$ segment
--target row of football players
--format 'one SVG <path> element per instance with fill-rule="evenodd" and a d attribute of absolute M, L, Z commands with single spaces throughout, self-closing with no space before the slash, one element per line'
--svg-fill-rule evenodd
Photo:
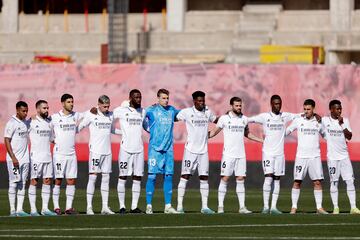
<path fill-rule="evenodd" d="M 119 158 L 119 177 L 117 189 L 119 199 L 120 213 L 125 213 L 125 184 L 128 176 L 133 176 L 131 213 L 142 213 L 137 205 L 140 194 L 144 165 L 144 152 L 142 138 L 143 128 L 150 133 L 148 168 L 148 178 L 146 186 L 146 213 L 152 214 L 152 198 L 155 187 L 156 175 L 164 175 L 165 213 L 184 213 L 183 203 L 187 182 L 197 168 L 199 174 L 202 205 L 201 212 L 207 214 L 215 213 L 207 205 L 209 189 L 208 181 L 209 167 L 207 148 L 207 140 L 224 130 L 224 148 L 221 166 L 221 180 L 218 191 L 218 213 L 224 212 L 224 202 L 229 176 L 236 174 L 236 191 L 239 199 L 240 213 L 252 213 L 245 207 L 245 193 L 246 161 L 244 145 L 244 136 L 255 141 L 263 142 L 263 166 L 265 177 L 263 188 L 264 206 L 262 213 L 281 214 L 276 205 L 280 189 L 280 177 L 285 174 L 284 137 L 298 128 L 298 147 L 294 170 L 294 183 L 292 191 L 292 203 L 291 214 L 296 212 L 301 183 L 308 171 L 313 181 L 317 212 L 327 213 L 322 207 L 322 187 L 323 173 L 320 159 L 319 136 L 323 134 L 328 144 L 328 161 L 331 184 L 331 196 L 334 206 L 334 214 L 339 212 L 337 201 L 337 186 L 340 174 L 346 182 L 351 206 L 351 213 L 359 213 L 355 203 L 355 191 L 352 168 L 345 139 L 351 140 L 351 130 L 347 119 L 341 117 L 341 102 L 335 99 L 329 103 L 330 116 L 321 118 L 314 113 L 315 103 L 312 99 L 304 101 L 304 114 L 294 114 L 281 112 L 282 99 L 277 95 L 270 97 L 271 111 L 248 118 L 242 114 L 242 100 L 236 96 L 230 99 L 231 110 L 219 118 L 205 105 L 205 93 L 197 91 L 192 94 L 194 106 L 180 111 L 169 105 L 169 92 L 165 89 L 160 89 L 157 94 L 158 103 L 145 110 L 141 108 L 141 92 L 135 89 L 129 92 L 129 102 L 109 112 L 110 99 L 104 95 L 99 97 L 97 107 L 86 113 L 73 112 L 74 100 L 71 95 L 65 94 L 60 98 L 64 109 L 48 117 L 49 108 L 46 101 L 41 100 L 36 103 L 37 115 L 27 120 L 28 105 L 21 101 L 16 104 L 16 115 L 11 118 L 5 127 L 5 142 L 7 150 L 7 162 L 9 173 L 9 198 L 11 215 L 24 216 L 29 215 L 22 210 L 25 194 L 25 184 L 30 170 L 31 180 L 29 190 L 29 197 L 32 215 L 39 215 L 36 208 L 36 186 L 39 178 L 44 179 L 41 194 L 43 202 L 41 215 L 60 215 L 59 198 L 62 179 L 66 178 L 66 206 L 65 214 L 77 214 L 72 207 L 77 175 L 77 161 L 75 151 L 75 134 L 85 127 L 90 129 L 89 179 L 87 187 L 87 214 L 93 214 L 92 202 L 97 174 L 101 173 L 102 214 L 113 214 L 108 205 L 109 181 L 111 170 L 111 134 L 122 134 Z M 176 211 L 171 205 L 172 194 L 173 156 L 173 125 L 175 121 L 185 121 L 188 134 L 178 189 L 178 205 Z M 248 127 L 248 123 L 258 123 L 263 126 L 264 140 L 251 134 Z M 54 212 L 49 210 L 48 206 L 52 177 L 56 178 L 53 193 Z M 115 119 L 120 119 L 121 130 L 114 128 Z M 55 142 L 53 157 L 51 157 L 50 146 L 51 141 Z M 208 132 L 209 122 L 217 123 L 216 127 Z M 269 201 L 272 184 L 274 184 L 271 207 Z M 28 148 L 28 134 L 31 142 L 30 155 Z M 285 128 L 291 120 L 291 126 Z M 17 196 L 17 209 L 15 206 Z"/>

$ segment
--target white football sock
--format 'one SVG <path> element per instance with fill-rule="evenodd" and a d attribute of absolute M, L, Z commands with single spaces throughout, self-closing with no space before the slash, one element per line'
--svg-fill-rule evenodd
<path fill-rule="evenodd" d="M 49 185 L 43 184 L 42 187 L 41 195 L 42 199 L 42 210 L 48 210 L 48 205 L 50 197 L 51 191 L 51 186 Z"/>
<path fill-rule="evenodd" d="M 178 192 L 177 205 L 177 209 L 179 210 L 183 209 L 183 201 L 185 193 L 188 180 L 183 178 L 180 178 L 180 180 L 178 186 Z"/>
<path fill-rule="evenodd" d="M 67 185 L 66 188 L 66 210 L 72 208 L 72 206 L 75 194 L 75 185 Z"/>
<path fill-rule="evenodd" d="M 56 209 L 60 208 L 59 205 L 60 189 L 60 185 L 54 185 L 53 190 L 53 196 L 52 194 L 54 209 Z"/>
<path fill-rule="evenodd" d="M 16 197 L 16 192 L 17 184 L 12 182 L 9 182 L 8 196 L 9 200 L 10 208 L 10 212 L 14 212 L 15 211 Z"/>
<path fill-rule="evenodd" d="M 316 208 L 318 209 L 322 208 L 322 204 L 323 192 L 322 190 L 314 190 L 315 201 L 316 203 Z"/>
<path fill-rule="evenodd" d="M 17 185 L 17 212 L 23 211 L 23 205 L 25 197 L 25 192 L 26 194 L 25 187 L 25 183 L 21 182 L 20 181 Z"/>
<path fill-rule="evenodd" d="M 279 196 L 280 188 L 280 180 L 274 180 L 274 185 L 272 197 L 271 204 L 271 208 L 276 208 L 277 206 L 277 201 Z"/>
<path fill-rule="evenodd" d="M 108 208 L 109 189 L 110 176 L 111 175 L 103 173 L 102 175 L 101 188 L 102 206 L 103 210 L 105 208 Z"/>
<path fill-rule="evenodd" d="M 227 184 L 229 183 L 225 182 L 227 181 L 221 180 L 218 188 L 218 207 L 224 207 L 224 200 L 226 195 L 227 189 Z"/>
<path fill-rule="evenodd" d="M 356 192 L 354 184 L 354 180 L 347 180 L 346 182 L 345 180 L 347 187 L 347 193 L 349 200 L 351 208 L 356 208 Z"/>
<path fill-rule="evenodd" d="M 202 204 L 202 209 L 204 209 L 208 208 L 208 203 L 209 187 L 208 180 L 200 180 L 200 189 Z"/>
<path fill-rule="evenodd" d="M 244 207 L 245 207 L 245 189 L 244 180 L 236 180 L 236 191 L 238 198 L 239 203 L 239 207 L 240 209 Z"/>
<path fill-rule="evenodd" d="M 269 202 L 271 190 L 271 185 L 273 181 L 273 178 L 271 177 L 265 177 L 263 187 L 263 199 L 264 207 L 265 209 L 269 209 Z"/>
<path fill-rule="evenodd" d="M 298 189 L 292 188 L 291 195 L 292 204 L 292 208 L 296 208 L 296 209 L 299 207 L 297 206 L 300 194 L 300 189 Z"/>
<path fill-rule="evenodd" d="M 139 180 L 133 180 L 132 191 L 132 201 L 131 208 L 132 210 L 137 208 L 138 206 L 138 202 L 141 190 L 141 181 Z"/>
<path fill-rule="evenodd" d="M 36 203 L 36 186 L 30 184 L 29 186 L 28 193 L 29 201 L 30 203 L 31 213 L 37 212 Z"/>
<path fill-rule="evenodd" d="M 123 208 L 125 208 L 125 186 L 126 180 L 120 179 L 119 177 L 117 188 L 119 203 L 120 209 Z"/>
<path fill-rule="evenodd" d="M 93 174 L 89 174 L 89 177 L 87 187 L 86 193 L 87 203 L 87 208 L 92 208 L 92 202 L 95 190 L 95 186 L 97 177 L 97 175 Z"/>
<path fill-rule="evenodd" d="M 338 181 L 333 181 L 335 182 L 330 182 L 330 194 L 333 205 L 334 208 L 338 208 Z"/>

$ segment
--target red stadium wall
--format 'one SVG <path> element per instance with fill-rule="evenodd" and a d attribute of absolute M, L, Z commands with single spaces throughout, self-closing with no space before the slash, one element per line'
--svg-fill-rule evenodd
<path fill-rule="evenodd" d="M 65 64 L 51 65 L 0 65 L 0 99 L 3 105 L 0 117 L 0 131 L 3 132 L 4 126 L 9 117 L 15 113 L 15 102 L 22 99 L 30 104 L 30 115 L 35 113 L 34 103 L 39 99 L 46 99 L 50 105 L 50 112 L 54 113 L 61 109 L 60 96 L 65 92 L 73 94 L 75 101 L 75 111 L 87 111 L 92 106 L 96 106 L 98 95 L 107 94 L 111 99 L 113 108 L 117 106 L 124 100 L 128 98 L 128 93 L 133 87 L 141 90 L 143 94 L 143 106 L 148 106 L 156 102 L 156 93 L 158 88 L 166 88 L 170 90 L 170 103 L 178 108 L 184 108 L 192 105 L 191 93 L 196 90 L 204 90 L 207 94 L 206 100 L 208 106 L 216 113 L 220 115 L 225 113 L 229 108 L 229 99 L 233 96 L 240 96 L 244 102 L 243 111 L 245 115 L 250 116 L 269 110 L 269 99 L 272 94 L 279 94 L 283 99 L 283 111 L 301 112 L 304 99 L 312 98 L 316 101 L 318 113 L 322 115 L 328 114 L 328 104 L 329 100 L 336 98 L 343 102 L 343 115 L 349 118 L 354 135 L 349 147 L 352 160 L 360 160 L 360 138 L 359 134 L 360 126 L 356 124 L 360 116 L 360 68 L 349 65 L 328 66 L 312 65 L 229 65 L 225 64 L 207 65 L 81 65 Z M 175 140 L 175 159 L 182 159 L 183 146 L 186 138 L 186 130 L 183 123 L 176 123 L 174 136 Z M 222 143 L 222 134 L 210 140 L 209 154 L 212 161 L 221 159 Z M 86 142 L 88 138 L 88 131 L 78 135 L 77 143 L 78 156 L 80 160 L 86 160 L 88 155 Z M 261 160 L 261 145 L 247 141 L 246 146 L 248 160 Z M 287 138 L 286 149 L 287 160 L 294 160 L 296 148 L 296 135 Z M 114 159 L 117 159 L 119 137 L 113 137 Z M 0 159 L 4 161 L 5 153 L 4 144 L 0 144 Z M 249 128 L 256 134 L 261 135 L 261 130 L 257 125 Z M 322 153 L 325 153 L 326 144 L 322 143 Z M 148 136 L 144 132 L 144 139 L 147 143 Z"/>

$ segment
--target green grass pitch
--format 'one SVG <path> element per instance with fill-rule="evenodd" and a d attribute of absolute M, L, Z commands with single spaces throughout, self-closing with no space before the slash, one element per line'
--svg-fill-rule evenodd
<path fill-rule="evenodd" d="M 299 214 L 293 215 L 286 213 L 279 215 L 264 215 L 259 213 L 262 207 L 262 189 L 247 189 L 246 202 L 247 207 L 256 213 L 248 215 L 238 215 L 238 202 L 234 189 L 229 189 L 225 201 L 225 214 L 204 215 L 200 214 L 200 192 L 194 189 L 186 191 L 184 206 L 187 213 L 182 215 L 163 215 L 163 200 L 162 189 L 156 189 L 153 206 L 156 214 L 150 215 L 133 215 L 129 214 L 123 215 L 104 216 L 100 215 L 90 216 L 85 216 L 86 204 L 85 190 L 77 189 L 74 206 L 81 214 L 77 216 L 33 217 L 8 217 L 8 203 L 6 190 L 0 190 L 0 216 L 0 238 L 13 239 L 74 239 L 78 238 L 89 239 L 360 239 L 360 216 L 348 215 L 349 205 L 345 190 L 340 188 L 339 202 L 342 215 L 315 215 L 315 205 L 312 189 L 303 189 L 299 202 Z M 277 207 L 287 213 L 291 206 L 290 189 L 282 189 Z M 113 210 L 118 211 L 118 203 L 116 189 L 111 189 L 109 205 Z M 215 210 L 217 209 L 217 191 L 213 188 L 210 192 L 209 206 Z M 98 188 L 94 200 L 94 211 L 98 213 L 101 209 L 101 198 Z M 332 210 L 329 192 L 324 190 L 324 208 Z M 144 192 L 142 192 L 139 205 L 144 211 L 145 205 Z M 127 207 L 131 202 L 131 191 L 128 191 L 126 201 Z M 65 205 L 65 194 L 62 190 L 61 201 L 61 206 Z M 25 203 L 25 210 L 30 210 L 27 197 Z M 38 209 L 40 209 L 40 193 L 38 189 Z M 174 191 L 173 202 L 176 203 L 176 191 Z"/>

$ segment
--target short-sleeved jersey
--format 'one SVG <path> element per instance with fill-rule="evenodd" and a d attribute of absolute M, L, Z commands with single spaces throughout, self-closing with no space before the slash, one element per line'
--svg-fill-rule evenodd
<path fill-rule="evenodd" d="M 174 107 L 169 105 L 165 107 L 158 104 L 150 107 L 146 109 L 146 120 L 149 127 L 150 134 L 149 147 L 150 147 L 157 151 L 167 151 L 173 147 L 173 130 L 174 122 L 179 111 Z"/>
<path fill-rule="evenodd" d="M 37 115 L 35 119 L 31 119 L 30 126 L 29 134 L 31 145 L 30 156 L 31 154 L 31 161 L 37 163 L 42 163 L 51 162 L 51 157 L 50 144 L 52 140 L 52 130 L 50 124 L 50 119 L 44 119 Z"/>
<path fill-rule="evenodd" d="M 77 130 L 77 123 L 83 115 L 76 112 L 73 112 L 67 115 L 64 114 L 62 110 L 56 113 L 51 116 L 51 125 L 53 130 L 55 146 L 54 147 L 54 153 L 64 155 L 71 155 L 75 154 L 75 138 Z"/>
<path fill-rule="evenodd" d="M 146 114 L 144 109 L 140 108 L 136 109 L 131 107 L 118 107 L 113 111 L 115 119 L 119 119 L 120 125 L 122 132 L 121 148 L 129 153 L 141 153 L 144 149 L 143 143 L 142 136 L 144 121 Z"/>
<path fill-rule="evenodd" d="M 15 156 L 18 160 L 20 164 L 27 163 L 29 162 L 29 156 L 28 139 L 29 121 L 25 120 L 22 121 L 15 116 L 12 116 L 10 120 L 6 123 L 4 137 L 7 138 L 11 139 L 10 142 L 13 152 Z M 8 161 L 12 161 L 12 160 L 7 152 L 6 159 Z"/>
<path fill-rule="evenodd" d="M 294 120 L 286 130 L 287 135 L 297 129 L 297 135 L 298 141 L 296 157 L 299 158 L 309 158 L 320 157 L 320 135 L 323 134 L 322 128 L 321 124 L 317 121 L 315 117 L 309 119 L 302 117 Z"/>
<path fill-rule="evenodd" d="M 224 142 L 223 155 L 232 158 L 246 158 L 244 143 L 244 138 L 245 130 L 247 126 L 248 122 L 248 117 L 242 115 L 237 116 L 231 112 L 226 115 L 221 116 L 217 124 L 217 127 L 223 129 L 224 138 Z"/>
<path fill-rule="evenodd" d="M 300 114 L 294 114 L 286 112 L 282 112 L 277 115 L 271 112 L 263 113 L 258 115 L 248 118 L 249 123 L 257 123 L 262 125 L 263 129 L 264 137 L 265 135 L 263 146 L 263 153 L 266 153 L 268 155 L 275 156 L 284 155 L 284 141 L 286 126 L 287 123 L 291 121 L 300 116 Z"/>
<path fill-rule="evenodd" d="M 207 141 L 208 143 L 208 126 L 209 122 L 214 122 L 216 119 L 216 117 L 211 110 L 206 107 L 203 111 L 198 111 L 195 107 L 191 107 L 187 108 L 181 110 L 177 115 L 177 119 L 186 123 L 186 127 L 188 135 L 187 136 L 187 141 L 185 145 L 185 148 L 192 153 L 199 154 L 205 154 L 208 150 Z"/>
<path fill-rule="evenodd" d="M 90 137 L 89 142 L 89 146 L 90 152 L 103 155 L 107 155 L 111 154 L 111 133 L 114 132 L 113 124 L 114 120 L 113 114 L 111 111 L 104 115 L 98 108 L 97 114 L 93 114 L 89 111 L 85 113 L 83 120 L 80 123 L 78 127 L 78 131 L 81 131 L 84 127 L 89 127 Z"/>
<path fill-rule="evenodd" d="M 340 126 L 338 119 L 334 119 L 329 116 L 326 116 L 322 118 L 322 125 L 327 143 L 327 158 L 330 160 L 342 160 L 348 158 L 349 158 L 348 148 L 342 126 Z M 343 126 L 351 132 L 352 131 L 350 125 L 348 118 L 344 118 L 343 121 Z"/>

